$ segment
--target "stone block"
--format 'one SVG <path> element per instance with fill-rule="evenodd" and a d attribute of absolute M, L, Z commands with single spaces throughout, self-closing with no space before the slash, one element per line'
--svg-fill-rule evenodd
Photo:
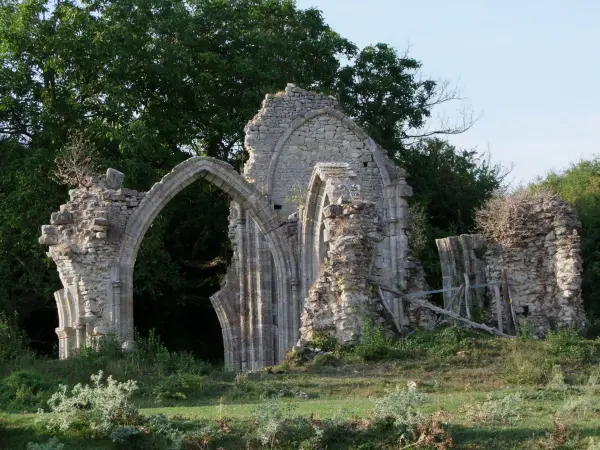
<path fill-rule="evenodd" d="M 66 211 L 55 212 L 51 214 L 51 219 L 50 221 L 52 225 L 59 225 L 72 224 L 73 222 L 73 215 L 69 212 L 65 210 Z"/>
<path fill-rule="evenodd" d="M 56 245 L 59 243 L 59 239 L 58 235 L 52 234 L 42 234 L 38 240 L 38 242 L 42 245 L 49 246 Z"/>
<path fill-rule="evenodd" d="M 107 218 L 103 217 L 95 217 L 94 220 L 93 224 L 97 226 L 106 227 L 108 226 L 108 222 Z"/>
<path fill-rule="evenodd" d="M 118 193 L 127 197 L 135 197 L 138 195 L 138 191 L 136 190 L 124 188 L 120 188 L 122 189 L 119 189 Z"/>
<path fill-rule="evenodd" d="M 124 180 L 125 175 L 121 172 L 115 169 L 109 168 L 106 173 L 105 186 L 110 189 L 116 189 L 120 188 Z"/>

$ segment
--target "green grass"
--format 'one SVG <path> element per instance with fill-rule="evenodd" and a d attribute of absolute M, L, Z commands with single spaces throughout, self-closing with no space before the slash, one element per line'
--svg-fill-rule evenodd
<path fill-rule="evenodd" d="M 487 393 L 473 391 L 449 393 L 429 393 L 430 401 L 424 406 L 424 411 L 433 412 L 442 409 L 452 413 L 453 432 L 456 448 L 469 449 L 482 449 L 537 448 L 537 441 L 553 430 L 552 414 L 562 405 L 563 400 L 558 398 L 547 399 L 536 394 L 540 392 L 532 389 L 525 392 L 526 398 L 519 417 L 511 426 L 496 426 L 476 425 L 469 419 L 465 405 L 484 400 Z M 141 411 L 145 415 L 160 414 L 210 422 L 225 417 L 235 420 L 247 421 L 256 409 L 261 407 L 261 402 L 244 403 L 146 408 Z M 356 416 L 366 417 L 372 413 L 373 404 L 368 398 L 353 396 L 343 399 L 278 400 L 282 403 L 292 403 L 295 407 L 293 414 L 306 416 L 313 414 L 320 419 L 338 416 L 349 418 Z M 23 449 L 28 441 L 35 439 L 39 441 L 45 440 L 51 436 L 37 421 L 38 417 L 34 414 L 2 414 L 2 427 L 0 433 L 0 449 Z M 579 419 L 569 427 L 571 447 L 565 446 L 558 448 L 584 448 L 585 439 L 591 436 L 600 439 L 600 417 L 597 411 L 588 418 Z M 62 442 L 68 443 L 68 449 L 104 449 L 113 448 L 111 442 L 105 441 L 90 442 L 71 437 L 62 436 Z M 510 389 L 493 392 L 495 394 L 504 394 L 515 390 Z M 596 395 L 594 399 L 600 405 L 600 396 Z M 9 441 L 11 446 L 3 447 Z"/>
<path fill-rule="evenodd" d="M 361 361 L 350 354 L 331 359 L 327 365 L 312 363 L 297 367 L 277 367 L 273 373 L 261 372 L 238 376 L 183 358 L 163 354 L 161 361 L 145 363 L 138 360 L 91 355 L 69 361 L 28 360 L 2 369 L 6 376 L 0 389 L 0 450 L 22 450 L 29 441 L 46 442 L 51 435 L 39 422 L 36 414 L 20 414 L 21 411 L 35 411 L 50 387 L 59 380 L 72 385 L 100 368 L 123 381 L 130 378 L 139 380 L 141 389 L 134 399 L 144 415 L 164 414 L 176 420 L 190 419 L 186 426 L 200 430 L 225 416 L 231 419 L 232 438 L 219 444 L 223 449 L 245 448 L 256 427 L 254 416 L 268 398 L 278 398 L 277 402 L 295 405 L 293 415 L 320 418 L 342 417 L 349 421 L 355 417 L 372 418 L 373 406 L 371 398 L 381 396 L 388 389 L 414 381 L 430 400 L 421 408 L 426 414 L 442 410 L 451 414 L 452 436 L 457 449 L 590 449 L 587 439 L 592 436 L 600 442 L 600 389 L 585 388 L 590 375 L 600 375 L 600 341 L 582 339 L 567 333 L 553 335 L 544 341 L 518 339 L 508 340 L 451 330 L 438 333 L 423 333 L 394 345 L 383 361 Z M 497 398 L 520 391 L 525 399 L 513 423 L 494 425 L 477 422 L 472 415 L 473 405 L 484 402 L 488 393 Z M 568 398 L 577 399 L 586 395 L 593 401 L 593 410 L 586 416 L 576 409 L 560 419 L 558 429 L 554 423 L 554 416 Z M 108 440 L 85 440 L 72 435 L 60 435 L 66 449 L 118 449 Z M 357 448 L 398 448 L 381 436 L 357 431 L 349 439 L 355 439 Z M 552 377 L 552 368 L 558 364 L 568 386 L 566 392 L 552 392 L 545 387 Z M 2 386 L 13 387 L 25 383 L 12 397 L 1 390 Z M 340 437 L 338 448 L 350 448 L 349 441 Z M 309 399 L 298 398 L 297 392 L 308 393 Z M 255 441 L 249 448 L 258 448 Z M 25 373 L 13 372 L 21 368 Z"/>

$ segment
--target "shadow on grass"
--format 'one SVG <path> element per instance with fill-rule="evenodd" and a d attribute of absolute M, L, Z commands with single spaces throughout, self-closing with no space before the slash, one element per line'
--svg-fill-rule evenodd
<path fill-rule="evenodd" d="M 37 425 L 21 426 L 17 424 L 9 425 L 0 422 L 0 450 L 27 450 L 27 443 L 45 443 L 53 437 L 58 438 L 61 443 L 64 444 L 64 450 L 80 450 L 84 449 L 103 450 L 114 449 L 114 444 L 109 440 L 96 440 L 92 442 L 88 439 L 62 435 L 46 430 L 42 427 Z"/>
<path fill-rule="evenodd" d="M 493 428 L 489 427 L 470 428 L 458 426 L 452 427 L 452 433 L 455 446 L 460 449 L 469 449 L 502 450 L 513 449 L 546 448 L 541 441 L 548 438 L 552 434 L 552 429 L 536 428 L 524 428 L 516 426 L 510 427 Z M 564 445 L 572 445 L 559 448 L 580 448 L 571 446 L 591 437 L 596 438 L 600 438 L 600 429 L 590 426 L 590 428 L 579 428 L 567 429 Z"/>

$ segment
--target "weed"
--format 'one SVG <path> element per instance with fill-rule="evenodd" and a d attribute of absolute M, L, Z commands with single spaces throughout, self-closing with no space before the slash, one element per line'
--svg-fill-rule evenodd
<path fill-rule="evenodd" d="M 513 420 L 517 417 L 523 402 L 523 395 L 519 392 L 515 392 L 495 399 L 489 394 L 484 402 L 476 403 L 467 406 L 467 414 L 474 423 L 488 424 L 494 426 L 511 424 Z"/>
<path fill-rule="evenodd" d="M 395 389 L 387 391 L 384 396 L 372 399 L 374 406 L 374 418 L 386 420 L 391 419 L 396 427 L 406 431 L 412 430 L 412 428 L 424 418 L 419 411 L 419 407 L 423 405 L 427 400 L 426 395 L 418 391 L 416 383 L 409 383 L 407 388 L 401 388 L 397 385 Z"/>
<path fill-rule="evenodd" d="M 269 400 L 264 402 L 258 407 L 254 411 L 252 415 L 256 423 L 256 436 L 263 446 L 273 449 L 277 440 L 278 435 L 282 432 L 286 420 L 290 417 L 294 407 L 290 403 L 282 404 L 274 400 Z"/>
<path fill-rule="evenodd" d="M 392 348 L 392 340 L 386 337 L 382 329 L 374 324 L 373 320 L 369 318 L 364 318 L 362 328 L 362 338 L 360 342 L 354 349 L 355 353 L 365 360 L 373 360 L 384 359 L 390 356 Z"/>
<path fill-rule="evenodd" d="M 62 431 L 77 430 L 85 435 L 96 436 L 108 436 L 114 427 L 121 425 L 130 425 L 139 422 L 139 413 L 130 401 L 131 396 L 137 388 L 136 382 L 131 380 L 121 384 L 110 376 L 103 383 L 103 372 L 101 371 L 97 374 L 91 376 L 92 385 L 85 385 L 77 384 L 72 389 L 69 395 L 67 385 L 60 385 L 59 390 L 52 395 L 48 402 L 52 413 L 48 421 L 48 428 Z"/>

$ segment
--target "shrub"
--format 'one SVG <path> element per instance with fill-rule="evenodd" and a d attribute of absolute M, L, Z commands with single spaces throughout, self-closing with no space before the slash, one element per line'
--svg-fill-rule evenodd
<path fill-rule="evenodd" d="M 307 346 L 318 350 L 327 352 L 331 352 L 335 351 L 339 349 L 339 345 L 337 341 L 333 335 L 329 331 L 325 330 L 316 330 L 313 334 L 311 341 L 307 343 Z"/>
<path fill-rule="evenodd" d="M 31 442 L 27 444 L 27 450 L 63 450 L 65 445 L 61 443 L 57 438 L 53 437 L 44 443 L 31 443 Z"/>
<path fill-rule="evenodd" d="M 118 382 L 110 376 L 103 383 L 103 372 L 99 371 L 97 375 L 91 375 L 92 385 L 76 384 L 69 395 L 67 385 L 60 385 L 58 391 L 54 393 L 48 402 L 53 413 L 48 422 L 48 427 L 62 431 L 75 430 L 85 435 L 107 437 L 115 427 L 122 425 L 129 425 L 136 424 L 140 419 L 139 412 L 130 401 L 131 396 L 137 388 L 136 382 L 131 380 L 124 383 Z"/>
<path fill-rule="evenodd" d="M 523 402 L 523 395 L 519 392 L 515 392 L 496 399 L 489 394 L 484 402 L 472 404 L 467 407 L 467 412 L 471 420 L 476 423 L 481 423 L 493 425 L 501 425 L 510 424 L 518 414 Z"/>
<path fill-rule="evenodd" d="M 16 312 L 12 317 L 0 311 L 0 362 L 13 360 L 30 352 L 28 348 L 25 333 L 19 329 Z"/>
<path fill-rule="evenodd" d="M 426 395 L 418 391 L 416 383 L 410 382 L 407 388 L 401 388 L 398 386 L 393 390 L 388 390 L 384 396 L 372 399 L 374 406 L 374 414 L 375 418 L 385 420 L 392 419 L 395 426 L 405 431 L 412 430 L 414 426 L 422 420 L 423 416 L 419 411 L 419 407 L 423 405 L 427 400 Z"/>
<path fill-rule="evenodd" d="M 256 423 L 256 436 L 263 446 L 273 449 L 275 445 L 278 436 L 283 430 L 286 420 L 291 417 L 294 406 L 288 403 L 282 404 L 274 400 L 269 400 L 260 404 L 253 412 L 253 417 Z"/>
<path fill-rule="evenodd" d="M 584 361 L 586 358 L 586 341 L 582 337 L 577 330 L 569 329 L 562 329 L 564 330 L 550 331 L 546 334 L 546 339 L 550 345 L 549 346 L 549 350 L 552 355 L 558 357 L 567 358 L 573 360 Z"/>
<path fill-rule="evenodd" d="M 365 318 L 362 327 L 362 338 L 360 342 L 354 349 L 355 353 L 365 360 L 371 360 L 384 359 L 389 357 L 393 349 L 392 340 L 386 337 L 382 329 L 374 324 L 373 320 L 369 318 Z"/>
<path fill-rule="evenodd" d="M 319 369 L 325 367 L 332 367 L 340 365 L 340 359 L 332 353 L 325 353 L 316 356 L 311 363 L 311 367 L 315 369 Z"/>
<path fill-rule="evenodd" d="M 0 382 L 0 402 L 5 408 L 18 409 L 21 411 L 35 411 L 39 408 L 46 406 L 52 392 L 55 388 L 58 382 L 54 377 L 38 371 L 32 370 L 18 370 L 3 378 Z"/>
<path fill-rule="evenodd" d="M 169 399 L 186 399 L 191 395 L 200 394 L 205 390 L 206 381 L 204 376 L 198 375 L 178 373 L 173 375 L 168 376 L 159 380 L 153 390 L 153 395 L 159 403 Z"/>
<path fill-rule="evenodd" d="M 159 336 L 154 329 L 151 329 L 146 337 L 139 335 L 136 331 L 135 342 L 135 348 L 133 352 L 131 352 L 130 357 L 134 360 L 141 362 L 152 363 L 158 363 L 165 362 L 169 359 L 171 355 Z"/>

